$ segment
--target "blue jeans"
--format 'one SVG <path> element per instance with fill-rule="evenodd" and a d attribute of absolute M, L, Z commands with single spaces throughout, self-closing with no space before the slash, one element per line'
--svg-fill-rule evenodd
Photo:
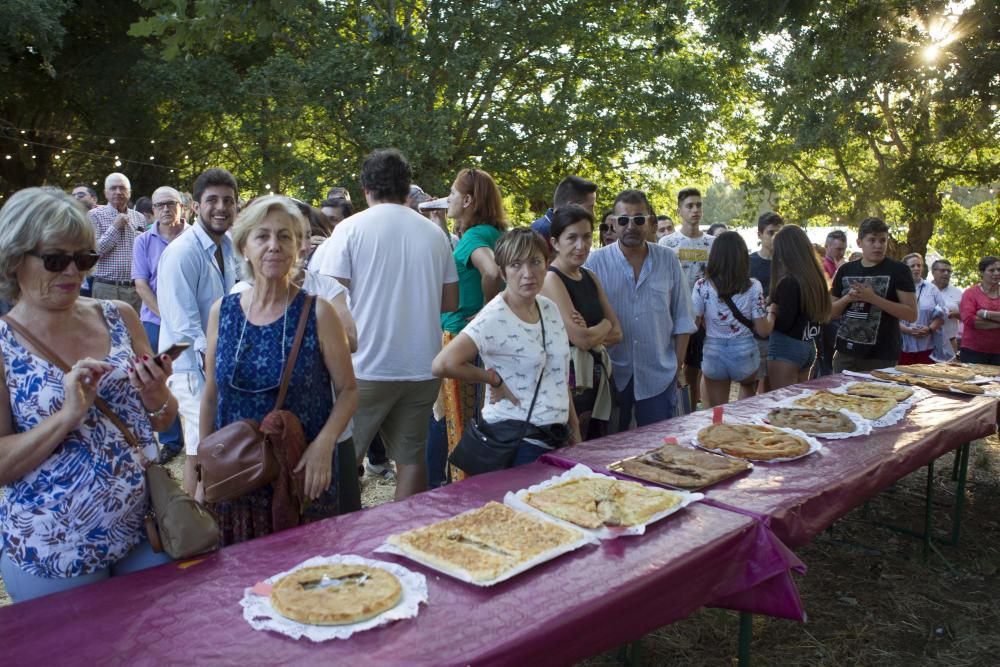
<path fill-rule="evenodd" d="M 173 561 L 166 553 L 154 553 L 147 539 L 143 540 L 121 559 L 109 567 L 89 574 L 66 578 L 48 578 L 26 572 L 13 563 L 6 554 L 0 555 L 0 570 L 7 592 L 15 602 L 20 602 L 104 580 L 112 576 L 120 576 Z"/>
<path fill-rule="evenodd" d="M 634 396 L 634 378 L 631 378 L 623 390 L 619 391 L 619 433 L 628 430 L 634 409 L 637 426 L 643 426 L 676 417 L 677 397 L 676 380 L 672 380 L 664 391 L 658 395 L 637 401 Z"/>
<path fill-rule="evenodd" d="M 448 445 L 446 419 L 435 420 L 432 414 L 429 420 L 426 449 L 426 464 L 428 479 L 428 485 L 430 489 L 438 488 L 448 483 Z"/>
<path fill-rule="evenodd" d="M 184 448 L 184 441 L 181 423 L 179 414 L 170 426 L 164 431 L 159 432 L 159 441 L 163 449 L 172 453 L 180 453 Z M 142 324 L 148 338 L 154 354 L 158 354 L 158 344 L 160 325 L 149 322 L 143 321 Z"/>

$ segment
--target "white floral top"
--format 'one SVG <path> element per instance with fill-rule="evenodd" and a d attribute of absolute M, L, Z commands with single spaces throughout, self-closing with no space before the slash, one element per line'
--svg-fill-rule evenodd
<path fill-rule="evenodd" d="M 64 578 L 86 574 L 105 568 L 127 554 L 143 538 L 147 499 L 143 468 L 117 427 L 94 406 L 84 419 L 39 467 L 5 488 L 0 505 L 0 536 L 5 555 L 26 573 L 49 578 Z M 28 351 L 18 342 L 5 322 L 0 321 L 0 351 L 3 357 L 14 431 L 20 433 L 30 430 L 62 407 L 64 399 L 63 371 Z M 115 304 L 107 301 L 100 301 L 111 338 L 110 353 L 105 360 L 116 367 L 101 379 L 97 392 L 122 419 L 145 446 L 146 456 L 155 456 L 155 442 L 150 424 L 137 392 L 128 384 L 128 361 L 133 352 L 130 336 Z"/>
<path fill-rule="evenodd" d="M 738 321 L 724 301 L 720 298 L 713 284 L 707 279 L 698 279 L 692 293 L 692 300 L 694 315 L 704 317 L 707 337 L 720 338 L 734 338 L 742 336 L 753 336 L 752 331 Z M 751 287 L 744 292 L 732 296 L 732 300 L 745 318 L 751 321 L 766 316 L 766 308 L 762 289 L 760 283 L 751 277 Z"/>

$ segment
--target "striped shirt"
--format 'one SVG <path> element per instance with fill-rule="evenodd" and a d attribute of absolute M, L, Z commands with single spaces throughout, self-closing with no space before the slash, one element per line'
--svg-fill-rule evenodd
<path fill-rule="evenodd" d="M 132 209 L 126 210 L 130 221 L 120 230 L 113 224 L 120 214 L 118 210 L 108 204 L 90 210 L 87 214 L 94 228 L 97 248 L 100 258 L 93 271 L 93 276 L 100 279 L 119 281 L 132 280 L 131 267 L 135 237 L 145 228 L 146 220 L 142 214 Z"/>
<path fill-rule="evenodd" d="M 585 265 L 598 276 L 622 327 L 623 341 L 609 349 L 616 387 L 622 391 L 634 377 L 634 395 L 636 400 L 643 400 L 663 393 L 675 380 L 678 370 L 673 336 L 693 333 L 696 329 L 692 313 L 691 296 L 686 276 L 675 253 L 668 248 L 647 242 L 648 253 L 637 281 L 631 266 L 617 243 L 592 251 Z"/>

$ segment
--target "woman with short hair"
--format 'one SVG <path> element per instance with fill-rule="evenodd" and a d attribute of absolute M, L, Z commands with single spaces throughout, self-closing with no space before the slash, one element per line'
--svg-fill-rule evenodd
<path fill-rule="evenodd" d="M 901 333 L 901 352 L 898 364 L 903 365 L 934 363 L 932 353 L 935 349 L 935 337 L 940 337 L 939 331 L 944 324 L 948 309 L 943 297 L 935 284 L 923 278 L 924 258 L 918 253 L 910 253 L 901 259 L 911 271 L 916 292 L 917 319 L 912 322 L 900 320 L 899 325 Z"/>
<path fill-rule="evenodd" d="M 432 371 L 436 377 L 460 379 L 464 382 L 488 385 L 488 399 L 482 410 L 482 427 L 499 440 L 514 440 L 527 428 L 506 467 L 529 463 L 548 451 L 580 439 L 578 424 L 568 385 L 569 363 L 569 341 L 557 305 L 539 293 L 545 278 L 547 247 L 545 240 L 529 228 L 515 228 L 505 233 L 497 242 L 495 256 L 506 282 L 506 288 L 487 304 L 451 343 L 442 349 L 433 362 Z M 476 357 L 481 355 L 485 369 L 475 365 Z M 531 408 L 537 385 L 537 399 Z"/>
<path fill-rule="evenodd" d="M 94 232 L 83 208 L 70 196 L 53 188 L 29 188 L 13 195 L 0 211 L 0 297 L 15 302 L 8 318 L 30 332 L 27 336 L 6 321 L 0 323 L 0 483 L 4 487 L 0 497 L 0 570 L 8 593 L 17 602 L 168 562 L 170 557 L 153 551 L 145 535 L 144 520 L 150 506 L 143 468 L 158 454 L 153 432 L 167 428 L 177 415 L 177 403 L 165 384 L 173 366 L 167 355 L 155 359 L 137 313 L 124 302 L 95 300 L 78 296 L 84 276 L 97 262 Z M 141 452 L 130 447 L 123 432 L 94 403 L 100 397 L 140 442 Z M 33 338 L 72 367 L 67 373 Z"/>
<path fill-rule="evenodd" d="M 727 232 L 720 233 L 712 244 L 704 278 L 697 280 L 692 292 L 693 311 L 699 325 L 705 323 L 706 335 L 701 369 L 704 376 L 707 393 L 706 399 L 711 407 L 728 403 L 731 382 L 739 382 L 741 398 L 753 395 L 759 361 L 759 350 L 753 334 L 766 338 L 772 329 L 766 317 L 763 291 L 759 281 L 750 277 L 748 248 L 738 232 Z"/>
<path fill-rule="evenodd" d="M 207 505 L 219 520 L 224 546 L 262 536 L 299 523 L 327 517 L 338 512 L 338 465 L 354 470 L 354 453 L 350 441 L 338 443 L 357 407 L 357 391 L 347 339 L 333 306 L 323 298 L 313 300 L 307 311 L 306 292 L 292 281 L 306 224 L 295 203 L 284 196 L 261 197 L 241 212 L 232 230 L 233 245 L 244 258 L 244 272 L 254 283 L 250 290 L 225 296 L 211 308 L 207 332 L 208 347 L 205 359 L 206 380 L 201 403 L 201 437 L 203 442 L 214 431 L 242 419 L 262 420 L 274 407 L 300 317 L 308 318 L 283 408 L 297 415 L 305 437 L 304 450 L 291 475 L 306 502 L 305 510 L 276 503 L 273 484 L 228 502 Z"/>

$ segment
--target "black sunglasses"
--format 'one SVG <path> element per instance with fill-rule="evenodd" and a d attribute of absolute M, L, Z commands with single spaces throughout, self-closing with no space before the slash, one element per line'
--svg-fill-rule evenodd
<path fill-rule="evenodd" d="M 43 266 L 47 271 L 55 273 L 61 273 L 68 267 L 70 263 L 74 263 L 79 271 L 87 271 L 95 266 L 100 257 L 100 255 L 94 251 L 74 254 L 62 253 L 49 253 L 43 254 L 36 251 L 29 251 L 27 254 L 40 258 L 43 262 Z"/>
<path fill-rule="evenodd" d="M 608 224 L 604 223 L 600 223 L 599 226 L 599 230 L 601 233 L 605 233 L 609 231 L 610 227 Z"/>
<path fill-rule="evenodd" d="M 626 227 L 630 222 L 637 226 L 641 226 L 645 224 L 648 219 L 654 216 L 640 215 L 630 216 L 624 215 L 615 217 L 615 219 L 619 227 Z"/>

